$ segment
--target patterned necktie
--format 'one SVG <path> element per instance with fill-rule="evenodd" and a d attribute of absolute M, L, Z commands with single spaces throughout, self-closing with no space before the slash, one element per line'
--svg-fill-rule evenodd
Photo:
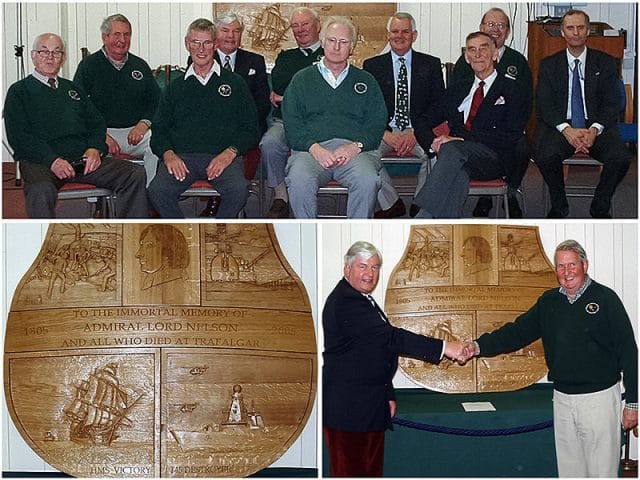
<path fill-rule="evenodd" d="M 402 131 L 409 126 L 409 105 L 408 84 L 407 71 L 404 57 L 399 57 L 400 65 L 397 87 L 397 93 L 395 113 L 396 117 L 396 125 L 398 129 Z"/>
<path fill-rule="evenodd" d="M 575 58 L 573 71 L 572 84 L 571 107 L 572 116 L 571 123 L 573 128 L 585 128 L 586 125 L 580 77 L 580 60 Z"/>
<path fill-rule="evenodd" d="M 55 78 L 48 78 L 47 82 L 50 87 L 55 90 L 56 89 L 58 88 L 57 83 Z"/>
<path fill-rule="evenodd" d="M 304 48 L 303 50 L 306 54 L 306 56 L 308 56 L 312 55 L 313 51 L 311 48 Z"/>
<path fill-rule="evenodd" d="M 485 83 L 484 81 L 480 81 L 478 86 L 474 93 L 471 106 L 467 120 L 465 123 L 465 129 L 470 132 L 472 125 L 473 121 L 482 102 L 484 98 L 484 90 L 483 90 Z"/>
<path fill-rule="evenodd" d="M 229 55 L 225 55 L 225 61 L 223 67 L 223 68 L 227 70 L 232 71 L 231 65 L 230 64 L 230 60 L 231 60 Z"/>

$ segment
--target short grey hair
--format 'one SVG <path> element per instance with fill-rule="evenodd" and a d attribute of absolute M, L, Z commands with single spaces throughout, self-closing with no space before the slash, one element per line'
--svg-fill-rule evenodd
<path fill-rule="evenodd" d="M 350 32 L 352 41 L 352 46 L 355 46 L 357 39 L 357 29 L 355 25 L 349 18 L 342 16 L 331 16 L 325 20 L 320 33 L 320 38 L 322 42 L 323 46 L 326 38 L 326 30 L 333 25 L 342 25 L 347 26 Z"/>
<path fill-rule="evenodd" d="M 190 33 L 195 30 L 198 31 L 210 32 L 212 40 L 215 40 L 216 36 L 216 28 L 213 22 L 205 18 L 198 18 L 189 24 L 188 28 L 186 33 L 185 40 L 188 41 Z"/>
<path fill-rule="evenodd" d="M 582 246 L 575 240 L 570 239 L 564 241 L 557 245 L 554 254 L 554 264 L 555 262 L 555 254 L 561 251 L 570 251 L 576 253 L 580 259 L 583 264 L 587 261 L 587 256 L 586 252 Z"/>
<path fill-rule="evenodd" d="M 389 33 L 392 21 L 395 19 L 401 20 L 406 19 L 410 19 L 411 23 L 412 32 L 417 31 L 416 22 L 414 18 L 410 13 L 406 12 L 397 12 L 389 18 L 387 22 L 386 28 Z"/>
<path fill-rule="evenodd" d="M 112 22 L 122 22 L 127 24 L 131 30 L 132 27 L 131 24 L 127 17 L 122 14 L 117 13 L 109 16 L 104 19 L 100 27 L 101 34 L 110 35 L 112 28 Z"/>
<path fill-rule="evenodd" d="M 318 12 L 314 9 L 309 7 L 303 6 L 299 7 L 296 7 L 291 13 L 290 18 L 289 16 L 290 22 L 290 24 L 293 20 L 293 16 L 299 13 L 308 13 L 312 16 L 315 21 L 320 22 L 320 16 Z"/>
<path fill-rule="evenodd" d="M 242 18 L 238 15 L 230 11 L 225 11 L 220 14 L 215 18 L 214 22 L 217 30 L 223 25 L 227 25 L 237 21 L 240 25 L 242 31 L 244 31 L 244 24 Z"/>
<path fill-rule="evenodd" d="M 38 45 L 42 40 L 43 39 L 47 37 L 56 37 L 60 41 L 62 48 L 63 52 L 66 52 L 65 42 L 64 41 L 60 35 L 53 33 L 44 33 L 37 35 L 34 39 L 32 47 L 32 50 L 36 50 L 38 47 Z"/>
<path fill-rule="evenodd" d="M 377 255 L 381 265 L 382 263 L 382 256 L 379 250 L 372 244 L 368 242 L 364 241 L 357 241 L 349 248 L 344 257 L 344 264 L 350 266 L 357 256 L 367 260 Z"/>
<path fill-rule="evenodd" d="M 485 37 L 489 40 L 491 45 L 495 48 L 497 48 L 496 40 L 490 35 L 484 32 L 480 31 L 476 31 L 469 34 L 467 36 L 465 40 L 465 45 L 471 40 L 480 37 Z"/>

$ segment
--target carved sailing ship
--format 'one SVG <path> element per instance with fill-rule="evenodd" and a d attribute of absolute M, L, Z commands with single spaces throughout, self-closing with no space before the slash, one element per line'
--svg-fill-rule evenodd
<path fill-rule="evenodd" d="M 252 47 L 264 49 L 270 51 L 274 51 L 279 49 L 283 40 L 288 27 L 286 20 L 283 17 L 278 4 L 266 6 L 259 15 L 254 16 L 255 22 L 249 31 L 249 35 L 252 39 Z"/>
<path fill-rule="evenodd" d="M 138 394 L 135 398 L 131 399 L 129 394 L 119 386 L 119 381 L 116 375 L 117 369 L 117 364 L 109 364 L 93 371 L 87 380 L 83 380 L 80 385 L 76 386 L 76 397 L 65 411 L 65 415 L 71 423 L 70 434 L 70 439 L 75 442 L 109 446 L 118 437 L 116 432 L 120 426 L 131 426 L 130 420 L 126 417 L 128 412 L 144 394 Z"/>

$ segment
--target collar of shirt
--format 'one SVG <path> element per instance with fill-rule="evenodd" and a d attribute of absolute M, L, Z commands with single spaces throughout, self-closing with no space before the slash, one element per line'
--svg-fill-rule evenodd
<path fill-rule="evenodd" d="M 118 62 L 111 58 L 107 53 L 104 47 L 104 45 L 101 49 L 102 52 L 108 60 L 117 70 L 121 70 L 124 67 L 128 60 L 129 55 L 126 53 L 124 58 L 122 62 Z"/>
<path fill-rule="evenodd" d="M 498 64 L 501 60 L 506 50 L 506 45 L 504 45 L 499 49 L 498 50 L 498 55 L 497 62 Z"/>
<path fill-rule="evenodd" d="M 474 81 L 468 94 L 462 102 L 458 108 L 458 111 L 464 113 L 464 119 L 466 123 L 471 107 L 473 97 L 476 90 L 479 86 L 480 81 L 481 81 L 478 77 L 474 77 Z M 484 83 L 483 92 L 485 97 L 498 75 L 497 70 L 494 70 L 488 77 L 484 79 L 485 85 Z"/>
<path fill-rule="evenodd" d="M 56 82 L 56 83 L 59 87 L 59 81 L 57 76 L 53 77 L 49 77 L 41 74 L 38 72 L 34 70 L 32 74 L 32 76 L 42 83 L 46 85 L 47 87 L 51 87 L 50 86 L 48 82 L 49 78 L 55 78 Z"/>
<path fill-rule="evenodd" d="M 589 276 L 586 276 L 586 279 L 584 283 L 578 290 L 573 298 L 569 296 L 565 288 L 562 285 L 559 289 L 559 293 L 560 293 L 566 296 L 570 304 L 574 304 L 581 296 L 590 285 L 591 285 L 592 281 Z"/>
<path fill-rule="evenodd" d="M 571 83 L 571 76 L 575 67 L 575 61 L 576 59 L 580 60 L 580 75 L 581 81 L 584 77 L 585 67 L 586 63 L 587 51 L 586 47 L 581 54 L 577 57 L 575 57 L 570 53 L 568 49 L 566 49 L 566 52 L 570 77 L 569 80 Z"/>
<path fill-rule="evenodd" d="M 237 52 L 237 50 L 236 50 L 230 54 L 227 54 L 218 49 L 217 50 L 218 56 L 220 60 L 220 65 L 224 65 L 226 55 L 227 56 L 231 57 L 230 58 L 229 62 L 231 67 L 231 71 L 235 72 L 235 67 Z"/>
<path fill-rule="evenodd" d="M 318 68 L 321 75 L 330 86 L 335 89 L 342 83 L 348 74 L 350 65 L 348 61 L 343 71 L 335 78 L 332 72 L 325 65 L 323 59 L 317 63 Z"/>
<path fill-rule="evenodd" d="M 194 76 L 202 85 L 206 85 L 214 73 L 218 76 L 220 76 L 221 68 L 219 64 L 214 60 L 213 67 L 209 71 L 205 77 L 202 77 L 196 73 L 193 64 L 190 65 L 184 75 L 184 80 L 187 80 L 190 76 Z"/>
<path fill-rule="evenodd" d="M 321 46 L 321 42 L 319 40 L 313 44 L 309 46 L 304 48 L 300 47 L 299 48 L 305 56 L 306 56 L 310 55 L 306 52 L 306 49 L 311 49 L 312 53 L 311 54 L 315 53 L 320 47 Z"/>

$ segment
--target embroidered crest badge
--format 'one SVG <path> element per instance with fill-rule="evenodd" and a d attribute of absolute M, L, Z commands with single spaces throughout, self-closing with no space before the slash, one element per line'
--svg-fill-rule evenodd
<path fill-rule="evenodd" d="M 74 90 L 69 90 L 68 93 L 69 97 L 74 100 L 78 101 L 80 100 L 80 96 L 78 92 Z"/>
<path fill-rule="evenodd" d="M 230 85 L 226 84 L 223 84 L 219 86 L 218 91 L 219 94 L 224 97 L 227 97 L 231 95 L 231 89 Z"/>
<path fill-rule="evenodd" d="M 138 81 L 143 79 L 143 73 L 137 70 L 135 70 L 131 72 L 131 75 L 133 79 Z"/>
<path fill-rule="evenodd" d="M 592 315 L 597 313 L 598 312 L 600 307 L 599 306 L 597 303 L 591 302 L 586 305 L 585 310 L 587 313 Z"/>
<path fill-rule="evenodd" d="M 363 94 L 367 92 L 368 88 L 368 87 L 365 83 L 359 82 L 354 85 L 354 91 L 358 94 Z"/>

